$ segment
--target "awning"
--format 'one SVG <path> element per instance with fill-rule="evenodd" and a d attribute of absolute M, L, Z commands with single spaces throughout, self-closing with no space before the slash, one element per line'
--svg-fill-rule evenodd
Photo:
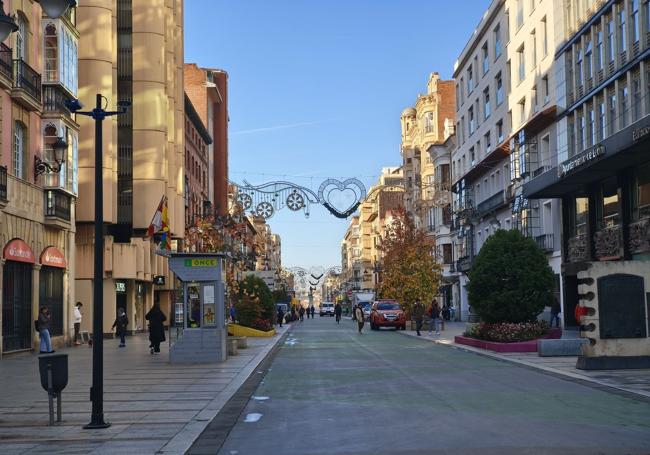
<path fill-rule="evenodd" d="M 11 261 L 21 262 L 35 264 L 35 257 L 33 252 L 27 243 L 20 239 L 13 239 L 6 245 L 3 251 L 3 255 L 4 259 Z"/>
<path fill-rule="evenodd" d="M 40 263 L 44 266 L 54 267 L 61 268 L 66 268 L 66 262 L 65 255 L 59 250 L 55 247 L 51 246 L 43 250 L 42 254 L 41 252 Z"/>

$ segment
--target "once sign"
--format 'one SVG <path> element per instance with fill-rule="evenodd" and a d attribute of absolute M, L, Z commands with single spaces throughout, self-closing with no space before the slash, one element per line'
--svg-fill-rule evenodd
<path fill-rule="evenodd" d="M 185 267 L 215 267 L 219 264 L 217 264 L 217 259 L 186 259 L 184 262 Z"/>

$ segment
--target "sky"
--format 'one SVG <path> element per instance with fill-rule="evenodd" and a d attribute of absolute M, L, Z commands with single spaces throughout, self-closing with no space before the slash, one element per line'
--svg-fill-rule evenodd
<path fill-rule="evenodd" d="M 247 181 L 254 185 L 283 179 L 316 191 L 326 178 L 359 178 L 368 188 L 376 182 L 383 166 L 400 166 L 400 113 L 407 107 L 414 105 L 417 95 L 425 92 L 429 73 L 438 71 L 443 79 L 451 78 L 455 61 L 492 0 L 408 0 L 185 0 L 185 61 L 204 67 L 225 69 L 229 75 L 229 178 L 235 182 Z M 336 218 L 323 207 L 313 205 L 308 219 L 302 212 L 278 211 L 269 221 L 272 231 L 282 236 L 282 259 L 284 267 L 341 266 L 340 245 L 349 221 Z"/>

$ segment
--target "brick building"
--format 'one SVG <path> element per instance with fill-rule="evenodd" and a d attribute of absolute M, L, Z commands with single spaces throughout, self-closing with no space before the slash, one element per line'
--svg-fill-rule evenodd
<path fill-rule="evenodd" d="M 205 126 L 188 96 L 185 95 L 185 174 L 184 178 L 186 226 L 192 226 L 197 218 L 206 215 L 206 209 L 210 208 L 209 175 L 209 148 L 213 141 Z"/>

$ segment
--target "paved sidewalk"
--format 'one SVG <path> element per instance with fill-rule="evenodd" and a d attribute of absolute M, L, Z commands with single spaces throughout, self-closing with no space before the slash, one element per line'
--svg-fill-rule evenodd
<path fill-rule="evenodd" d="M 90 421 L 89 391 L 92 372 L 92 350 L 85 346 L 59 351 L 69 354 L 69 383 L 62 396 L 63 410 L 63 423 L 48 427 L 48 396 L 40 387 L 37 355 L 27 355 L 2 360 L 0 364 L 0 453 L 4 455 L 15 454 L 166 454 L 181 454 L 185 452 L 229 399 L 251 374 L 287 330 L 286 325 L 272 338 L 249 338 L 248 348 L 221 364 L 172 365 L 168 363 L 168 345 L 163 345 L 161 355 L 151 356 L 148 352 L 148 340 L 146 334 L 127 338 L 127 348 L 117 349 L 117 340 L 106 340 L 104 347 L 104 415 L 113 426 L 104 430 L 83 430 L 82 426 Z"/>
<path fill-rule="evenodd" d="M 499 353 L 454 343 L 454 337 L 463 333 L 467 324 L 463 322 L 445 322 L 445 328 L 438 337 L 428 335 L 428 325 L 424 325 L 421 338 L 429 339 L 435 343 L 447 345 L 459 349 L 542 370 L 551 373 L 561 375 L 568 378 L 586 381 L 601 386 L 611 387 L 623 391 L 650 398 L 650 369 L 630 370 L 616 370 L 586 371 L 575 368 L 577 356 L 563 357 L 541 357 L 536 353 Z M 399 332 L 407 335 L 417 337 L 415 331 L 406 331 Z"/>

